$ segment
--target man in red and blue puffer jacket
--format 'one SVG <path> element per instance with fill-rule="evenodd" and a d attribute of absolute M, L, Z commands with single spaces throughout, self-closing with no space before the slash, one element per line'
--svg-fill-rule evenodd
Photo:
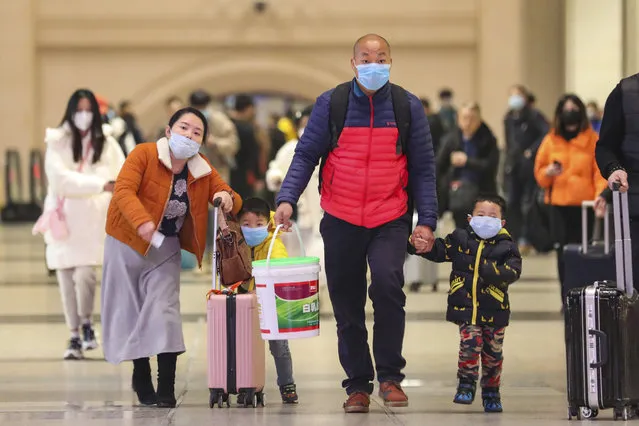
<path fill-rule="evenodd" d="M 325 159 L 321 173 L 321 205 L 325 213 L 320 228 L 325 247 L 325 264 L 328 288 L 337 324 L 340 361 L 347 375 L 342 384 L 349 396 L 344 406 L 345 412 L 368 412 L 375 370 L 380 384 L 380 394 L 387 406 L 400 407 L 409 405 L 400 384 L 404 378 L 402 371 L 406 364 L 402 351 L 405 323 L 405 302 L 403 269 L 406 253 L 406 244 L 412 223 L 412 204 L 417 208 L 418 225 L 412 233 L 420 235 L 427 241 L 423 252 L 431 251 L 437 222 L 437 207 L 434 154 L 428 122 L 419 99 L 401 88 L 410 118 L 410 126 L 402 127 L 395 108 L 398 102 L 396 87 L 388 82 L 391 62 L 390 47 L 384 38 L 370 34 L 356 41 L 351 65 L 357 77 L 349 85 L 348 99 L 343 127 L 336 145 L 332 146 L 335 123 L 332 119 L 331 98 L 340 86 L 319 96 L 304 132 L 296 148 L 295 155 L 277 198 L 276 223 L 289 227 L 293 209 L 321 158 Z M 367 259 L 371 271 L 372 281 L 369 292 L 374 308 L 374 327 L 373 350 L 376 366 L 374 370 L 368 345 L 365 318 Z M 404 148 L 399 141 L 403 134 L 408 135 Z"/>

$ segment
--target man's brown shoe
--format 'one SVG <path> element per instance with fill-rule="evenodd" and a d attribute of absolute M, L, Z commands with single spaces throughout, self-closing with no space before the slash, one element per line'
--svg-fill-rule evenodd
<path fill-rule="evenodd" d="M 369 413 L 370 398 L 368 394 L 364 392 L 355 392 L 350 394 L 347 399 L 343 406 L 345 413 Z"/>
<path fill-rule="evenodd" d="M 388 381 L 380 383 L 379 395 L 384 401 L 384 405 L 388 407 L 408 407 L 408 399 L 406 395 L 402 389 L 400 384 L 396 382 L 391 381 Z"/>

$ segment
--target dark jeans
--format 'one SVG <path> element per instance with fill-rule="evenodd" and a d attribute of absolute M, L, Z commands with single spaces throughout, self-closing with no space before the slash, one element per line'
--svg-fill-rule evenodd
<path fill-rule="evenodd" d="M 325 265 L 328 288 L 337 325 L 339 359 L 347 377 L 342 384 L 348 394 L 358 391 L 372 393 L 373 387 L 374 371 L 368 343 L 368 334 L 365 322 L 365 311 L 367 284 L 367 260 L 371 270 L 372 282 L 368 291 L 374 307 L 373 350 L 378 382 L 391 381 L 401 382 L 404 378 L 402 371 L 406 364 L 402 351 L 405 323 L 405 302 L 403 268 L 411 224 L 410 215 L 373 229 L 355 226 L 325 213 L 320 226 L 325 248 Z"/>

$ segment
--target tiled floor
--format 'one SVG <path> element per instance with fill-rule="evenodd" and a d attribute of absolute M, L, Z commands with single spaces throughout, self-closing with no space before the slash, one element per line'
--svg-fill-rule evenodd
<path fill-rule="evenodd" d="M 179 358 L 177 386 L 180 404 L 176 410 L 137 408 L 130 386 L 130 365 L 112 366 L 103 361 L 101 352 L 89 353 L 89 359 L 79 362 L 61 361 L 67 336 L 56 281 L 46 276 L 41 238 L 31 237 L 28 226 L 0 227 L 0 399 L 0 424 L 53 425 L 195 425 L 205 424 L 278 425 L 421 425 L 425 423 L 459 425 L 497 423 L 503 425 L 561 424 L 566 418 L 563 334 L 553 255 L 525 258 L 523 279 L 512 288 L 513 322 L 507 331 L 502 392 L 505 410 L 501 415 L 484 415 L 479 402 L 468 408 L 452 404 L 458 344 L 456 328 L 442 320 L 446 301 L 446 267 L 440 267 L 441 289 L 436 294 L 426 290 L 418 294 L 409 294 L 407 303 L 408 319 L 404 352 L 408 362 L 405 386 L 410 399 L 410 408 L 386 410 L 376 396 L 370 415 L 345 415 L 341 408 L 344 397 L 340 384 L 343 374 L 338 362 L 334 326 L 327 297 L 322 298 L 322 336 L 313 339 L 290 341 L 301 404 L 282 407 L 276 387 L 272 359 L 267 355 L 267 407 L 257 409 L 209 409 L 206 381 L 204 298 L 210 279 L 203 275 L 184 273 L 182 300 L 188 352 Z M 611 413 L 601 413 L 603 419 L 611 418 Z"/>

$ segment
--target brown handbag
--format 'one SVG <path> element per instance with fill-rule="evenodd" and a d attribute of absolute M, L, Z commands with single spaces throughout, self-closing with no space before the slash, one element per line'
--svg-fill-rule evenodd
<path fill-rule="evenodd" d="M 216 233 L 217 245 L 216 261 L 220 282 L 224 286 L 230 286 L 239 282 L 243 282 L 251 279 L 252 275 L 252 269 L 251 250 L 246 242 L 241 230 L 239 223 L 231 216 L 226 216 L 220 209 L 219 218 L 219 228 Z"/>

